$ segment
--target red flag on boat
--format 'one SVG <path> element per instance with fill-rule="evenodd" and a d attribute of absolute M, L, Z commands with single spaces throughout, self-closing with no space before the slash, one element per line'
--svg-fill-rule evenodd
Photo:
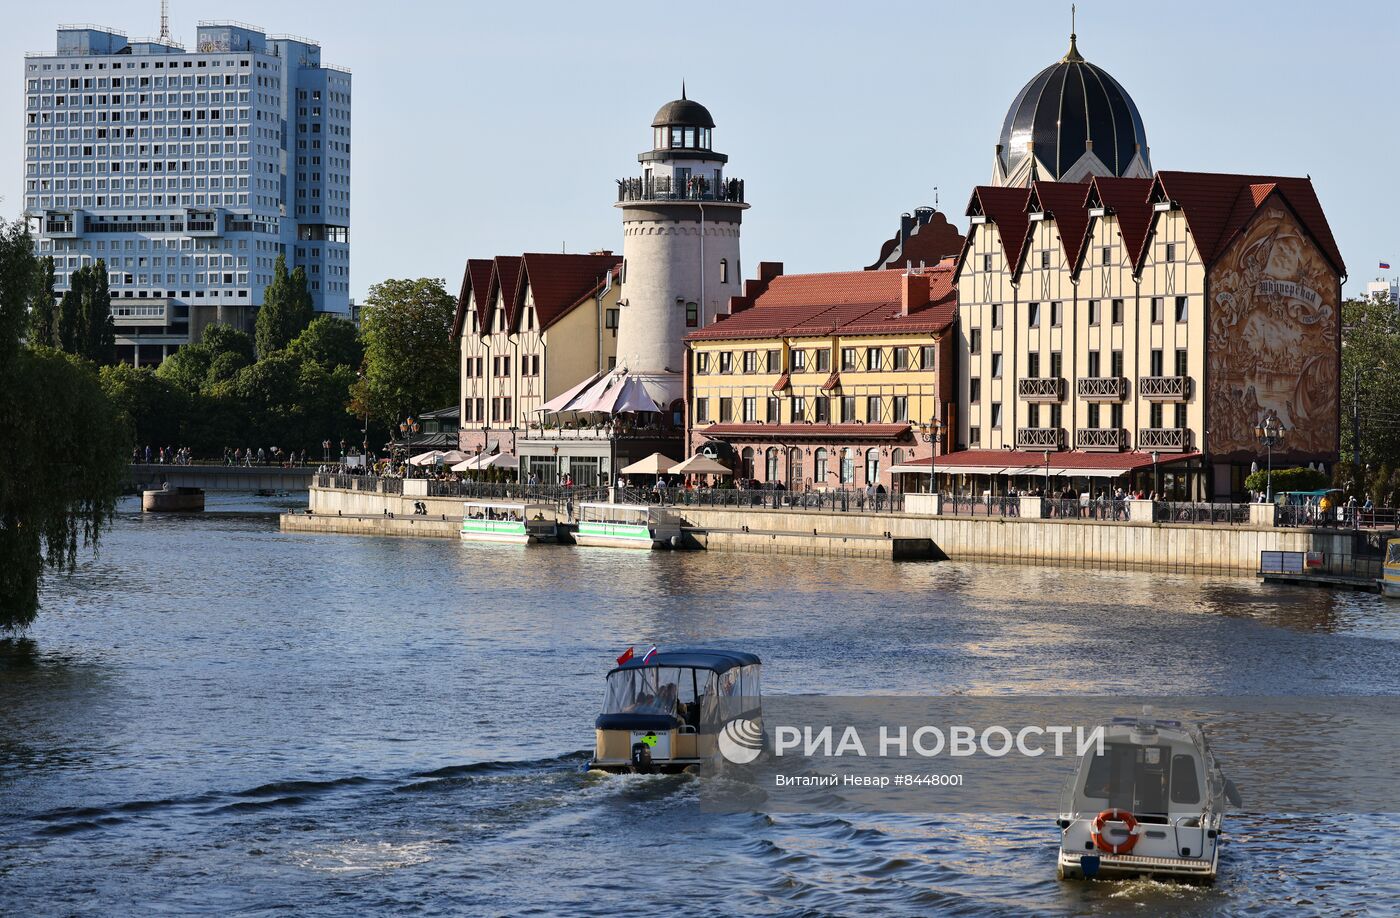
<path fill-rule="evenodd" d="M 617 659 L 617 664 L 620 666 L 631 660 L 634 656 L 634 646 L 629 646 Z"/>

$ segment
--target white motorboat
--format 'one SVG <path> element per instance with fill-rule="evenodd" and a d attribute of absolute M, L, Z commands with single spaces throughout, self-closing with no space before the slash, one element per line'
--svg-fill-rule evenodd
<path fill-rule="evenodd" d="M 468 501 L 463 503 L 463 515 L 460 530 L 461 540 L 525 544 L 555 540 L 557 528 L 556 512 L 553 505 L 503 501 Z"/>
<path fill-rule="evenodd" d="M 1201 729 L 1173 720 L 1152 719 L 1150 707 L 1139 718 L 1116 718 L 1104 728 L 1102 755 L 1097 748 L 1086 753 L 1062 794 L 1057 824 L 1062 831 L 1057 873 L 1061 879 L 1117 878 L 1134 876 L 1175 877 L 1211 882 L 1217 875 L 1223 818 L 1227 805 L 1240 805 L 1234 785 L 1224 777 Z"/>
<path fill-rule="evenodd" d="M 681 521 L 673 512 L 657 506 L 604 503 L 581 503 L 578 507 L 578 526 L 574 537 L 577 545 L 649 549 L 665 547 L 679 547 L 681 542 Z"/>

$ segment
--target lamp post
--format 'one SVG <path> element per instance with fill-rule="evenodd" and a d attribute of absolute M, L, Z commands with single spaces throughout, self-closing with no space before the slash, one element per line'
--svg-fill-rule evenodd
<path fill-rule="evenodd" d="M 413 436 L 419 431 L 420 427 L 418 421 L 411 416 L 399 423 L 399 429 L 405 440 L 404 446 L 405 452 L 404 460 L 406 465 L 411 451 L 411 441 Z"/>
<path fill-rule="evenodd" d="M 922 440 L 931 445 L 930 468 L 930 494 L 936 494 L 936 456 L 938 448 L 944 441 L 944 427 L 941 421 L 936 417 L 929 422 L 920 425 L 919 430 Z"/>
<path fill-rule="evenodd" d="M 1155 449 L 1151 453 L 1151 457 L 1153 465 L 1153 499 L 1160 498 L 1160 479 L 1158 467 L 1159 453 Z"/>
<path fill-rule="evenodd" d="M 1045 470 L 1046 468 L 1044 495 L 1047 500 L 1050 496 L 1050 456 L 1051 454 L 1049 450 L 1044 450 L 1043 453 L 1045 461 Z"/>
<path fill-rule="evenodd" d="M 1266 449 L 1267 459 L 1266 486 L 1266 502 L 1272 502 L 1272 485 L 1271 481 L 1272 465 L 1272 448 L 1282 442 L 1286 431 L 1277 414 L 1271 412 L 1260 420 L 1255 429 L 1255 436 Z"/>

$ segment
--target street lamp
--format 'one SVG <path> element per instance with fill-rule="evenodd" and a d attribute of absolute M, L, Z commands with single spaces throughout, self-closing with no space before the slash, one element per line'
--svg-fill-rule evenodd
<path fill-rule="evenodd" d="M 1050 456 L 1051 454 L 1049 450 L 1044 450 L 1043 453 L 1045 461 L 1045 470 L 1046 468 L 1044 495 L 1047 499 L 1050 497 Z"/>
<path fill-rule="evenodd" d="M 929 422 L 919 426 L 920 435 L 924 442 L 931 444 L 930 469 L 930 494 L 937 494 L 936 481 L 936 456 L 938 448 L 944 441 L 944 427 L 941 421 L 936 417 Z"/>
<path fill-rule="evenodd" d="M 1272 470 L 1272 448 L 1282 442 L 1286 431 L 1276 413 L 1270 412 L 1255 427 L 1255 436 L 1266 449 L 1267 457 L 1266 488 L 1266 502 L 1272 502 L 1271 476 Z"/>
<path fill-rule="evenodd" d="M 418 433 L 420 425 L 411 415 L 399 424 L 399 429 L 405 439 L 405 462 L 407 462 L 411 448 L 411 443 L 412 437 Z"/>

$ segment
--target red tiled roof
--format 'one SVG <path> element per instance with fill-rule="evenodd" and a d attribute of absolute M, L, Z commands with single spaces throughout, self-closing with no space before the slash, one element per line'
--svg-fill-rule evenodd
<path fill-rule="evenodd" d="M 839 387 L 840 383 L 840 376 L 839 371 L 833 370 L 825 382 L 821 385 L 821 390 L 825 392 L 832 391 Z"/>
<path fill-rule="evenodd" d="M 547 329 L 579 304 L 597 294 L 609 272 L 621 265 L 621 256 L 611 255 L 543 253 L 525 253 L 523 257 L 523 270 L 522 287 L 527 285 L 532 295 L 540 330 Z"/>
<path fill-rule="evenodd" d="M 1146 240 L 1153 213 L 1150 195 L 1154 180 L 1146 178 L 1093 177 L 1085 205 L 1093 207 L 1095 201 L 1114 214 L 1126 248 L 1136 264 Z"/>
<path fill-rule="evenodd" d="M 1341 274 L 1346 274 L 1345 265 L 1310 178 L 1163 171 L 1156 174 L 1153 187 L 1153 197 L 1175 202 L 1182 210 L 1203 261 L 1209 265 L 1244 227 L 1271 193 L 1278 193 L 1294 211 L 1303 227 L 1313 238 L 1323 253 Z"/>
<path fill-rule="evenodd" d="M 772 392 L 781 392 L 787 389 L 790 384 L 790 374 L 784 371 L 772 388 Z"/>
<path fill-rule="evenodd" d="M 494 271 L 492 289 L 500 291 L 506 312 L 506 328 L 511 327 L 514 323 L 519 297 L 519 285 L 521 274 L 522 258 L 518 256 L 497 256 L 494 262 Z M 483 323 L 483 328 L 489 327 L 488 323 Z"/>
<path fill-rule="evenodd" d="M 716 423 L 697 431 L 709 437 L 718 438 L 865 440 L 898 440 L 910 430 L 910 424 L 866 424 L 848 423 L 826 424 L 776 424 Z"/>
<path fill-rule="evenodd" d="M 1027 239 L 1029 223 L 1027 207 L 1031 189 L 1019 187 L 977 186 L 973 191 L 967 212 L 969 216 L 981 214 L 996 225 L 1007 261 L 1014 271 L 1019 271 L 1021 255 Z"/>
<path fill-rule="evenodd" d="M 1033 212 L 1037 207 L 1053 217 L 1070 270 L 1077 268 L 1088 225 L 1088 212 L 1085 205 L 1087 187 L 1086 183 L 1035 181 L 1027 205 L 1027 213 Z"/>
<path fill-rule="evenodd" d="M 937 456 L 936 471 L 954 471 L 961 467 L 997 467 L 1032 472 L 1036 469 L 1044 469 L 1046 465 L 1042 451 L 1030 450 L 968 449 Z M 1112 471 L 1116 470 L 1129 471 L 1151 466 L 1154 462 L 1149 452 L 1094 452 L 1074 450 L 1050 452 L 1050 470 L 1078 469 Z M 1200 452 L 1158 455 L 1157 465 L 1165 465 L 1199 457 Z M 904 461 L 905 466 L 928 465 L 928 456 Z"/>
<path fill-rule="evenodd" d="M 953 320 L 957 308 L 951 265 L 947 262 L 915 273 L 930 275 L 931 303 L 920 305 L 906 317 L 902 313 L 904 271 L 859 271 L 775 276 L 748 309 L 723 317 L 708 327 L 688 334 L 686 340 L 718 340 L 840 333 L 879 334 L 944 330 Z"/>
<path fill-rule="evenodd" d="M 477 312 L 479 328 L 485 330 L 489 298 L 490 284 L 492 277 L 493 259 L 468 259 L 464 274 L 456 312 L 454 316 L 452 335 L 454 339 L 460 337 L 465 324 L 467 310 L 473 309 Z"/>

